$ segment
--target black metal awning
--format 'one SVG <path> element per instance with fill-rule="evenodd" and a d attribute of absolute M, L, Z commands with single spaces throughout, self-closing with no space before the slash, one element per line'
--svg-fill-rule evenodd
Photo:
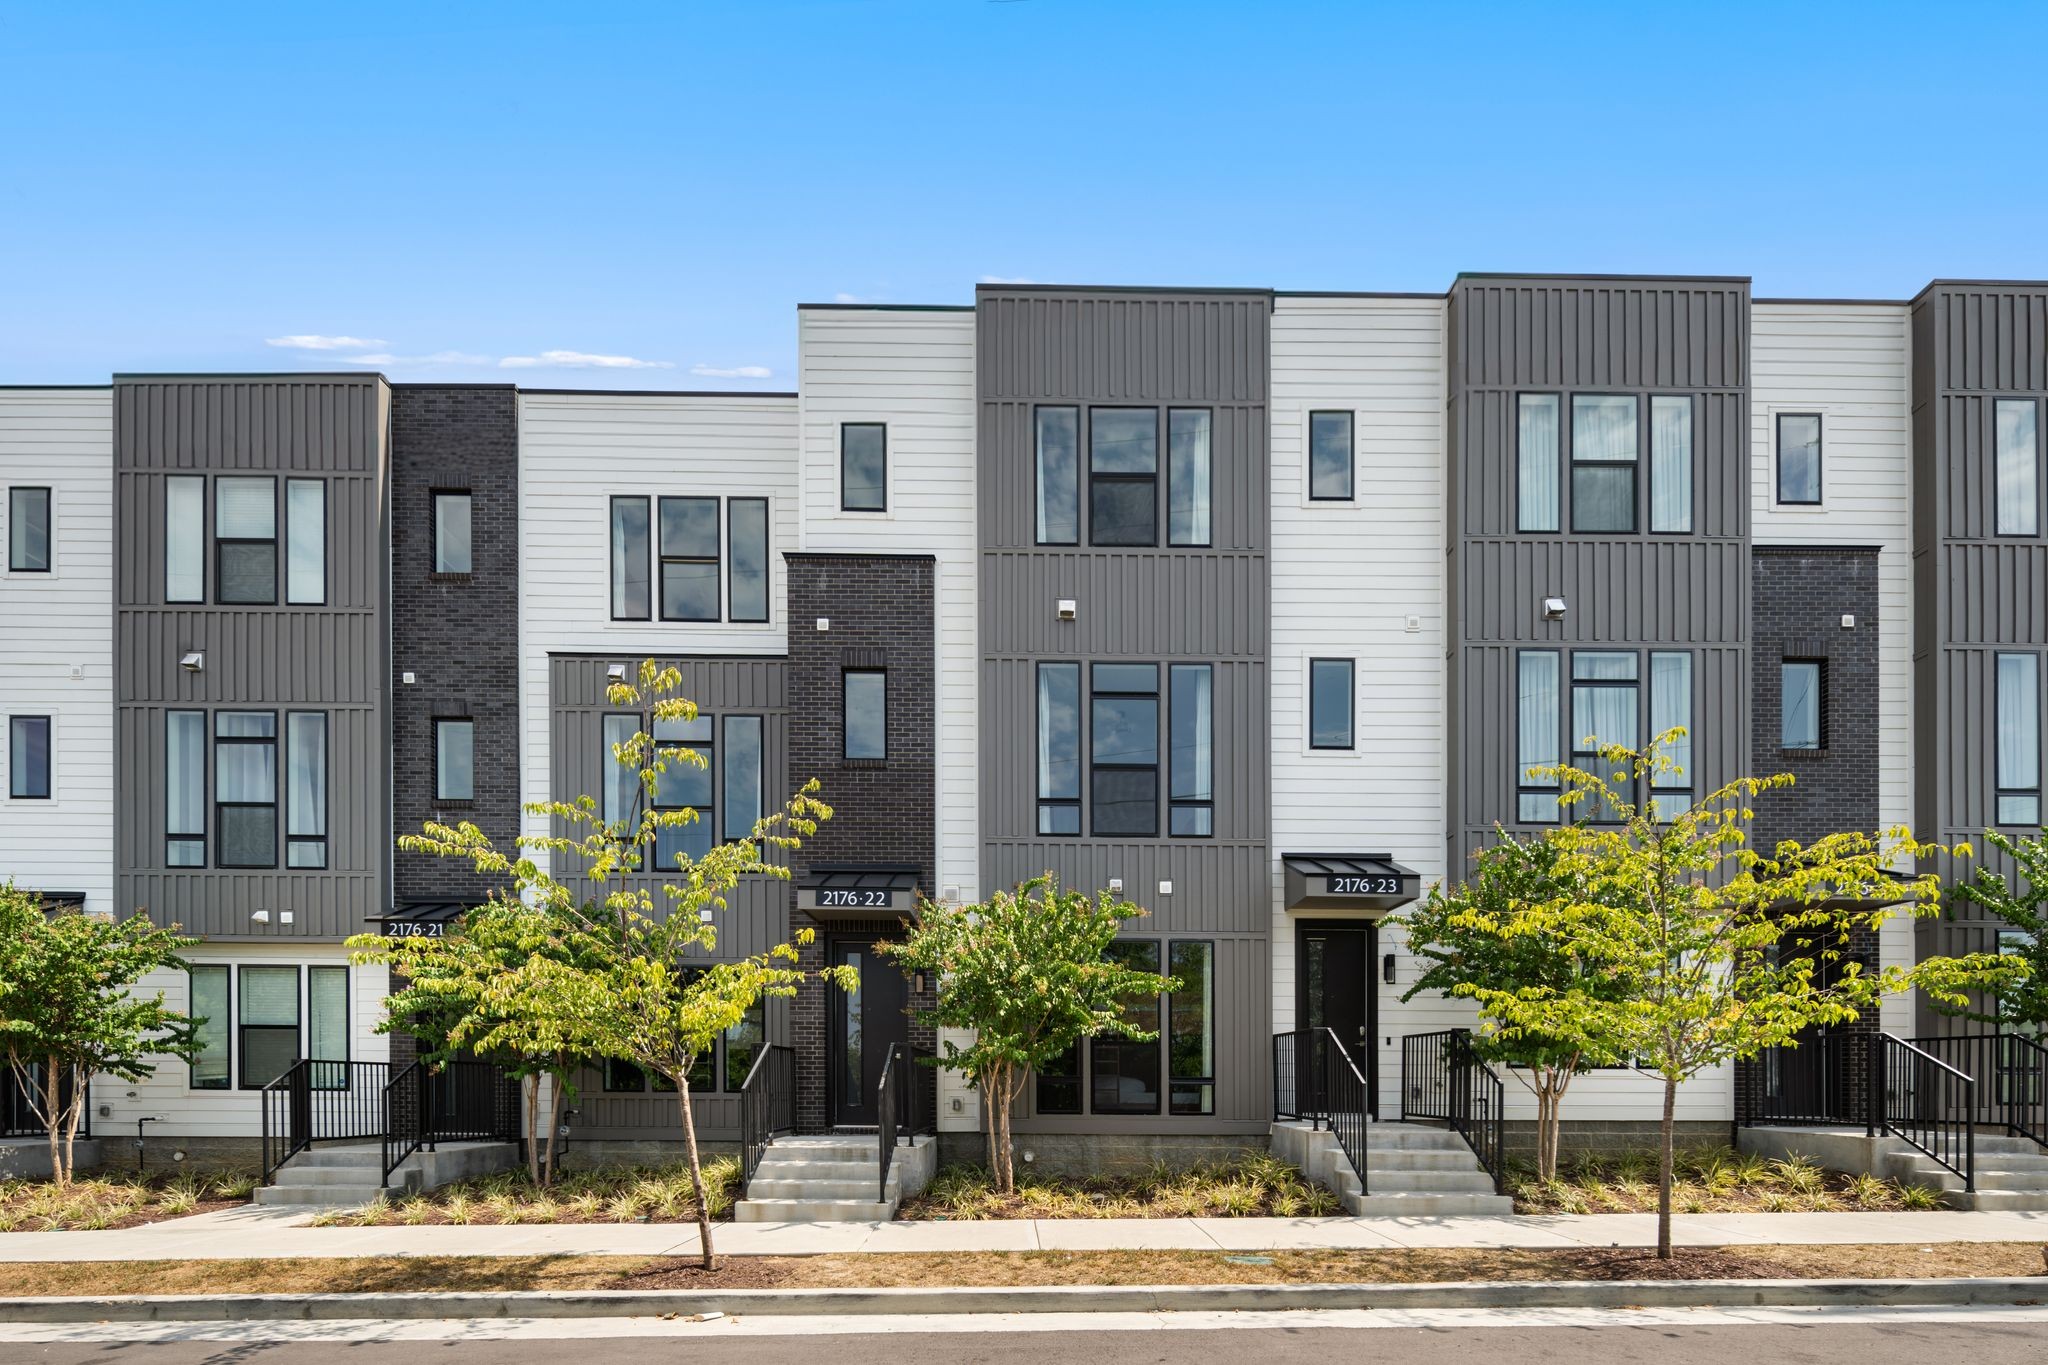
<path fill-rule="evenodd" d="M 481 902 L 447 901 L 400 901 L 395 904 L 389 914 L 371 917 L 369 922 L 380 926 L 382 936 L 395 938 L 416 937 L 442 937 L 448 926 L 469 910 L 475 909 Z"/>
<path fill-rule="evenodd" d="M 797 878 L 798 908 L 817 918 L 870 918 L 913 913 L 921 872 L 914 864 L 832 864 L 814 866 Z"/>
<path fill-rule="evenodd" d="M 1382 854 L 1284 853 L 1286 909 L 1351 910 L 1383 914 L 1415 900 L 1420 896 L 1420 876 Z"/>
<path fill-rule="evenodd" d="M 47 890 L 35 888 L 17 887 L 18 891 L 36 900 L 45 913 L 58 913 L 84 909 L 88 893 L 81 891 Z"/>

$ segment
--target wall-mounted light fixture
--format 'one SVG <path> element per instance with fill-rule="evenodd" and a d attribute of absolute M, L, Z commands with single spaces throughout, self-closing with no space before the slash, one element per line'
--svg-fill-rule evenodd
<path fill-rule="evenodd" d="M 1389 953 L 1384 955 L 1383 962 L 1383 980 L 1385 984 L 1392 985 L 1396 983 L 1396 954 Z"/>
<path fill-rule="evenodd" d="M 401 674 L 402 685 L 414 685 L 416 682 L 416 674 L 412 671 L 406 671 Z"/>
<path fill-rule="evenodd" d="M 1077 613 L 1077 601 L 1073 599 L 1058 599 L 1056 606 L 1057 619 L 1064 621 L 1072 621 L 1076 619 Z"/>
<path fill-rule="evenodd" d="M 1840 619 L 1840 625 L 1842 629 L 1849 630 L 1855 629 L 1856 623 L 1856 617 L 1852 614 L 1843 614 Z"/>
<path fill-rule="evenodd" d="M 824 617 L 820 617 L 815 619 L 815 627 L 818 632 L 828 632 L 830 628 L 830 623 L 829 618 Z"/>
<path fill-rule="evenodd" d="M 182 654 L 179 662 L 181 667 L 189 672 L 197 673 L 203 671 L 205 660 L 205 654 L 201 651 L 189 651 Z"/>
<path fill-rule="evenodd" d="M 1173 882 L 1169 880 L 1163 880 L 1158 883 L 1158 894 L 1162 896 L 1169 896 L 1173 894 Z"/>
<path fill-rule="evenodd" d="M 1108 890 L 1113 893 L 1122 893 L 1124 886 L 1123 878 L 1118 877 L 1113 877 L 1108 880 Z"/>
<path fill-rule="evenodd" d="M 1542 614 L 1544 620 L 1555 622 L 1564 620 L 1568 610 L 1568 603 L 1561 597 L 1551 596 L 1543 598 L 1542 605 Z"/>
<path fill-rule="evenodd" d="M 271 915 L 268 910 L 259 910 L 251 913 L 250 918 L 253 923 L 266 925 L 270 923 Z"/>

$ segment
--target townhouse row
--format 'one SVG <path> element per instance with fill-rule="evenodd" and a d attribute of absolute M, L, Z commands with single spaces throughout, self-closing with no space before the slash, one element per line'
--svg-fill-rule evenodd
<path fill-rule="evenodd" d="M 95 1125 L 229 1148 L 255 1135 L 258 1092 L 299 1058 L 404 1065 L 410 1040 L 377 1032 L 387 982 L 342 949 L 350 933 L 433 934 L 492 888 L 457 864 L 396 852 L 393 839 L 429 820 L 471 819 L 502 844 L 543 830 L 525 804 L 585 794 L 628 808 L 608 744 L 647 720 L 607 706 L 606 683 L 650 657 L 678 666 L 702 716 L 675 733 L 711 761 L 660 798 L 701 812 L 661 855 L 740 831 L 811 777 L 837 811 L 779 880 L 744 886 L 724 917 L 720 952 L 750 954 L 813 926 L 813 959 L 854 966 L 863 989 L 777 1001 L 725 1039 L 698 1079 L 700 1132 L 736 1139 L 739 1084 L 765 1044 L 793 1048 L 800 1128 L 866 1127 L 887 1045 L 934 1046 L 913 1009 L 929 991 L 875 956 L 918 897 L 969 902 L 1047 869 L 1078 888 L 1113 886 L 1149 909 L 1121 950 L 1181 984 L 1139 1010 L 1158 1042 L 1094 1041 L 1031 1086 L 1016 1128 L 1043 1160 L 1212 1152 L 1263 1143 L 1274 1112 L 1274 1036 L 1328 1027 L 1351 1053 L 1383 1118 L 1400 1113 L 1402 1039 L 1470 1021 L 1460 1003 L 1404 996 L 1418 970 L 1384 917 L 1460 867 L 1494 829 L 1540 830 L 1559 809 L 1527 769 L 1685 725 L 1684 767 L 1653 794 L 1667 808 L 1747 772 L 1793 771 L 1799 783 L 1758 810 L 1760 840 L 1904 823 L 1943 843 L 2038 828 L 2048 588 L 2040 440 L 2048 380 L 2048 285 L 1936 281 L 1910 301 L 1752 299 L 1745 279 L 1465 275 L 1440 296 L 982 285 L 971 307 L 803 306 L 795 393 L 657 393 L 388 382 L 377 374 L 119 375 L 102 387 L 0 389 L 0 711 L 7 719 L 0 873 L 57 901 L 179 925 L 204 938 L 189 972 L 151 983 L 209 1020 L 199 1062 L 94 1090 Z M 571 1131 L 594 1146 L 675 1141 L 672 1103 L 624 1065 L 582 1083 Z M 1587 1130 L 1637 1134 L 1657 1118 L 1655 1083 L 1619 1069 L 1580 1082 L 1568 1116 Z M 1997 945 L 2002 926 L 1958 913 L 1861 945 L 1874 964 Z M 1733 1074 L 1687 1087 L 1681 1122 L 1724 1137 L 1739 1101 Z M 972 1091 L 926 1075 L 940 1133 L 967 1143 L 980 1122 Z M 1902 998 L 1870 1026 L 1934 1033 L 1949 1024 Z"/>

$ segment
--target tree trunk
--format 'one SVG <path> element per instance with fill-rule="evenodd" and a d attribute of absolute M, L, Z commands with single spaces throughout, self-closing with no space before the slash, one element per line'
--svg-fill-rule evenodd
<path fill-rule="evenodd" d="M 62 1118 L 57 1102 L 59 1087 L 59 1070 L 56 1057 L 45 1059 L 42 1078 L 42 1116 L 47 1127 L 51 1160 L 53 1182 L 61 1189 L 68 1185 L 71 1175 L 66 1151 L 61 1140 Z"/>
<path fill-rule="evenodd" d="M 688 1159 L 697 1208 L 697 1222 L 700 1236 L 701 1266 L 707 1272 L 715 1269 L 715 1262 L 710 1217 L 696 1138 L 687 1071 L 686 1067 L 682 1073 L 674 1077 L 683 1121 Z"/>
<path fill-rule="evenodd" d="M 1674 1146 L 1676 1081 L 1666 1077 L 1660 1128 L 1660 1162 L 1658 1216 L 1658 1259 L 1669 1260 L 1672 1256 L 1672 1190 L 1674 1171 Z"/>
<path fill-rule="evenodd" d="M 988 1167 L 992 1184 L 1000 1186 L 1000 1175 L 997 1157 L 997 1136 L 995 1071 L 986 1068 L 979 1078 L 983 1113 L 982 1119 L 987 1145 Z"/>
<path fill-rule="evenodd" d="M 530 1180 L 536 1185 L 540 1184 L 541 1139 L 538 1128 L 539 1112 L 539 1099 L 541 1079 L 538 1075 L 529 1075 L 524 1082 L 524 1093 L 528 1139 L 527 1146 L 527 1161 Z"/>
<path fill-rule="evenodd" d="M 551 1073 L 548 1078 L 550 1082 L 547 1133 L 544 1159 L 540 1169 L 540 1184 L 544 1187 L 550 1187 L 555 1183 L 560 1155 L 557 1145 L 559 1140 L 564 1087 L 560 1077 Z"/>
<path fill-rule="evenodd" d="M 1556 1114 L 1556 1098 L 1551 1077 L 1547 1072 L 1539 1072 L 1535 1095 L 1537 1114 L 1537 1176 L 1540 1181 L 1549 1181 L 1555 1178 L 1557 1153 Z"/>
<path fill-rule="evenodd" d="M 1014 1155 L 1011 1139 L 1011 1114 L 1015 1085 L 1012 1068 L 1005 1062 L 995 1075 L 995 1092 L 992 1098 L 995 1128 L 995 1146 L 996 1168 L 993 1174 L 997 1193 L 1013 1194 L 1015 1190 Z"/>
<path fill-rule="evenodd" d="M 63 1145 L 66 1180 L 70 1179 L 75 1173 L 75 1146 L 76 1134 L 82 1118 L 86 1101 L 85 1086 L 81 1084 L 74 1084 L 70 1101 L 65 1110 L 65 1125 Z"/>

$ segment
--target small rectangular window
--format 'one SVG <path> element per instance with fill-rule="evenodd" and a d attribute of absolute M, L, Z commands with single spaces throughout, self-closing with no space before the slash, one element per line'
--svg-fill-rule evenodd
<path fill-rule="evenodd" d="M 1518 530 L 1525 532 L 1557 532 L 1560 528 L 1560 400 L 1557 394 L 1521 394 L 1518 399 L 1517 427 L 1518 493 Z"/>
<path fill-rule="evenodd" d="M 1650 528 L 1653 533 L 1688 533 L 1693 527 L 1693 400 L 1689 397 L 1660 395 L 1651 397 Z"/>
<path fill-rule="evenodd" d="M 1820 660 L 1786 659 L 1781 662 L 1781 749 L 1816 750 L 1823 748 L 1824 682 L 1824 664 Z"/>
<path fill-rule="evenodd" d="M 1152 546 L 1157 544 L 1158 410 L 1150 408 L 1096 408 L 1090 410 L 1090 543 L 1097 546 Z"/>
<path fill-rule="evenodd" d="M 1355 684 L 1355 663 L 1352 659 L 1317 658 L 1310 661 L 1309 693 L 1310 747 L 1314 749 L 1349 750 L 1354 748 Z"/>
<path fill-rule="evenodd" d="M 1532 769 L 1559 767 L 1562 757 L 1560 735 L 1561 706 L 1559 654 L 1553 651 L 1523 651 L 1517 657 L 1517 759 L 1518 821 L 1524 823 L 1556 823 L 1559 817 L 1560 781 L 1555 775 L 1536 775 Z"/>
<path fill-rule="evenodd" d="M 203 867 L 206 862 L 205 794 L 207 765 L 206 714 L 198 710 L 174 710 L 166 713 L 166 865 L 172 867 Z"/>
<path fill-rule="evenodd" d="M 619 747 L 631 741 L 640 729 L 640 717 L 632 714 L 613 713 L 602 716 L 601 727 L 602 815 L 608 826 L 615 828 L 638 826 L 642 788 L 638 770 L 634 765 L 616 757 Z"/>
<path fill-rule="evenodd" d="M 727 841 L 748 838 L 764 812 L 764 722 L 761 716 L 727 716 L 723 723 L 723 779 L 719 805 L 723 813 L 723 836 Z"/>
<path fill-rule="evenodd" d="M 2031 536 L 2039 533 L 2040 456 L 2037 423 L 2037 403 L 2033 400 L 2000 399 L 1995 404 L 1996 449 L 1996 534 Z"/>
<path fill-rule="evenodd" d="M 431 503 L 434 556 L 434 572 L 438 574 L 470 574 L 472 570 L 472 494 L 467 490 L 437 490 L 432 494 Z"/>
<path fill-rule="evenodd" d="M 291 712 L 287 714 L 287 812 L 286 819 L 287 867 L 317 869 L 327 867 L 328 735 L 327 715 L 316 712 Z"/>
<path fill-rule="evenodd" d="M 52 546 L 51 488 L 18 486 L 9 490 L 8 521 L 9 568 L 11 572 L 48 573 L 51 568 Z"/>
<path fill-rule="evenodd" d="M 1572 690 L 1571 733 L 1573 766 L 1585 771 L 1610 774 L 1615 770 L 1599 755 L 1602 748 L 1616 744 L 1632 750 L 1642 747 L 1638 733 L 1640 661 L 1637 653 L 1579 651 L 1572 655 Z M 1599 807 L 1581 806 L 1575 814 L 1599 822 L 1615 822 L 1621 813 L 1603 802 Z M 1616 779 L 1608 780 L 1620 800 L 1633 801 L 1633 778 Z"/>
<path fill-rule="evenodd" d="M 1071 545 L 1078 543 L 1079 503 L 1078 462 L 1078 409 L 1071 407 L 1040 407 L 1035 414 L 1037 490 L 1036 540 L 1038 544 Z"/>
<path fill-rule="evenodd" d="M 1353 501 L 1355 488 L 1355 414 L 1351 411 L 1314 411 L 1309 414 L 1309 494 L 1312 501 Z"/>
<path fill-rule="evenodd" d="M 842 511 L 886 512 L 886 465 L 887 429 L 884 423 L 842 423 L 841 430 Z"/>
<path fill-rule="evenodd" d="M 270 477 L 222 477 L 215 478 L 215 572 L 217 601 L 224 604 L 275 604 L 277 597 L 276 479 Z"/>
<path fill-rule="evenodd" d="M 614 496 L 610 502 L 611 596 L 611 617 L 615 620 L 648 620 L 651 614 L 650 557 L 650 499 L 645 496 Z"/>
<path fill-rule="evenodd" d="M 1212 942 L 1175 940 L 1169 946 L 1168 975 L 1174 979 L 1175 988 L 1167 997 L 1168 1015 L 1167 1038 L 1170 1112 L 1177 1115 L 1210 1115 L 1214 1113 L 1215 1066 L 1214 947 Z"/>
<path fill-rule="evenodd" d="M 1661 755 L 1671 766 L 1652 775 L 1650 786 L 1656 817 L 1666 821 L 1690 809 L 1694 780 L 1692 775 L 1694 746 L 1692 734 L 1692 657 L 1689 653 L 1655 651 L 1649 655 L 1649 729 L 1651 738 L 1682 729 L 1686 735 L 1667 742 Z"/>
<path fill-rule="evenodd" d="M 1040 1115 L 1077 1115 L 1083 1113 L 1081 1051 L 1078 1041 L 1038 1072 L 1035 1079 L 1035 1112 Z"/>
<path fill-rule="evenodd" d="M 9 797 L 16 799 L 48 799 L 51 795 L 51 721 L 49 716 L 12 716 L 9 722 Z"/>
<path fill-rule="evenodd" d="M 661 618 L 666 621 L 718 621 L 720 613 L 719 590 L 719 500 L 711 497 L 663 497 L 659 499 L 659 517 Z"/>
<path fill-rule="evenodd" d="M 1091 1111 L 1096 1114 L 1157 1114 L 1160 1110 L 1161 1047 L 1158 1038 L 1140 1042 L 1113 1035 L 1097 1035 L 1090 1043 Z M 1120 940 L 1110 944 L 1106 957 L 1132 970 L 1160 975 L 1160 943 L 1155 940 Z M 1150 993 L 1126 998 L 1123 1018 L 1143 1033 L 1156 1034 L 1160 1031 L 1160 996 Z"/>
<path fill-rule="evenodd" d="M 1168 468 L 1169 544 L 1176 546 L 1209 546 L 1211 539 L 1211 470 L 1212 414 L 1208 409 L 1170 409 L 1168 413 Z"/>
<path fill-rule="evenodd" d="M 1634 396 L 1574 395 L 1572 399 L 1572 529 L 1579 534 L 1632 533 L 1636 528 L 1636 467 L 1639 456 L 1637 405 Z"/>
<path fill-rule="evenodd" d="M 474 720 L 467 718 L 437 718 L 434 722 L 435 744 L 436 800 L 450 802 L 465 802 L 474 800 Z"/>
<path fill-rule="evenodd" d="M 307 1038 L 306 1057 L 311 1063 L 310 1082 L 313 1089 L 340 1090 L 349 1088 L 349 1058 L 348 967 L 321 965 L 307 968 Z"/>
<path fill-rule="evenodd" d="M 2041 825 L 2041 701 L 2039 679 L 2040 658 L 2032 654 L 2000 654 L 1996 656 L 1996 817 L 1999 825 L 2035 827 Z"/>
<path fill-rule="evenodd" d="M 203 602 L 205 594 L 205 479 L 197 476 L 169 476 L 165 481 L 165 602 Z"/>
<path fill-rule="evenodd" d="M 1091 667 L 1090 752 L 1091 833 L 1096 836 L 1156 837 L 1158 833 L 1159 744 L 1159 674 L 1157 664 L 1094 663 Z"/>
<path fill-rule="evenodd" d="M 690 720 L 654 720 L 651 737 L 659 750 L 686 750 L 703 761 L 699 764 L 680 756 L 661 755 L 663 768 L 657 780 L 652 808 L 659 811 L 692 810 L 697 818 L 686 823 L 661 826 L 657 831 L 655 856 L 659 869 L 674 870 L 680 854 L 695 860 L 706 856 L 714 845 L 717 813 L 715 805 L 716 719 L 701 713 Z"/>
<path fill-rule="evenodd" d="M 730 498 L 727 503 L 730 558 L 728 597 L 729 619 L 735 622 L 765 622 L 769 620 L 769 502 L 763 498 Z"/>
<path fill-rule="evenodd" d="M 277 738 L 275 713 L 223 711 L 215 714 L 215 827 L 218 832 L 218 865 L 225 868 L 269 868 L 277 866 Z"/>
<path fill-rule="evenodd" d="M 1213 832 L 1213 670 L 1208 664 L 1176 664 L 1169 668 L 1169 727 L 1170 731 L 1169 834 L 1176 837 L 1211 837 Z"/>
<path fill-rule="evenodd" d="M 326 486 L 324 481 L 313 479 L 289 479 L 286 483 L 287 550 L 286 601 L 295 605 L 323 605 L 326 600 Z"/>
<path fill-rule="evenodd" d="M 1081 829 L 1079 663 L 1039 663 L 1037 671 L 1037 762 L 1038 834 L 1077 836 Z"/>
<path fill-rule="evenodd" d="M 1776 502 L 1782 505 L 1818 505 L 1822 499 L 1823 452 L 1821 415 L 1817 413 L 1779 413 L 1776 418 L 1777 467 L 1776 476 Z"/>
<path fill-rule="evenodd" d="M 201 1090 L 228 1090 L 232 1084 L 231 1060 L 230 969 L 227 965 L 192 965 L 188 970 L 188 1014 L 198 1022 L 195 1032 L 197 1047 L 188 1071 L 190 1088 Z"/>
<path fill-rule="evenodd" d="M 238 968 L 238 1034 L 241 1063 L 240 1086 L 244 1089 L 258 1089 L 280 1078 L 299 1058 L 300 1032 L 299 972 L 297 966 L 242 966 Z"/>
<path fill-rule="evenodd" d="M 880 670 L 848 670 L 843 676 L 844 758 L 852 760 L 880 760 L 887 758 L 887 674 Z"/>

